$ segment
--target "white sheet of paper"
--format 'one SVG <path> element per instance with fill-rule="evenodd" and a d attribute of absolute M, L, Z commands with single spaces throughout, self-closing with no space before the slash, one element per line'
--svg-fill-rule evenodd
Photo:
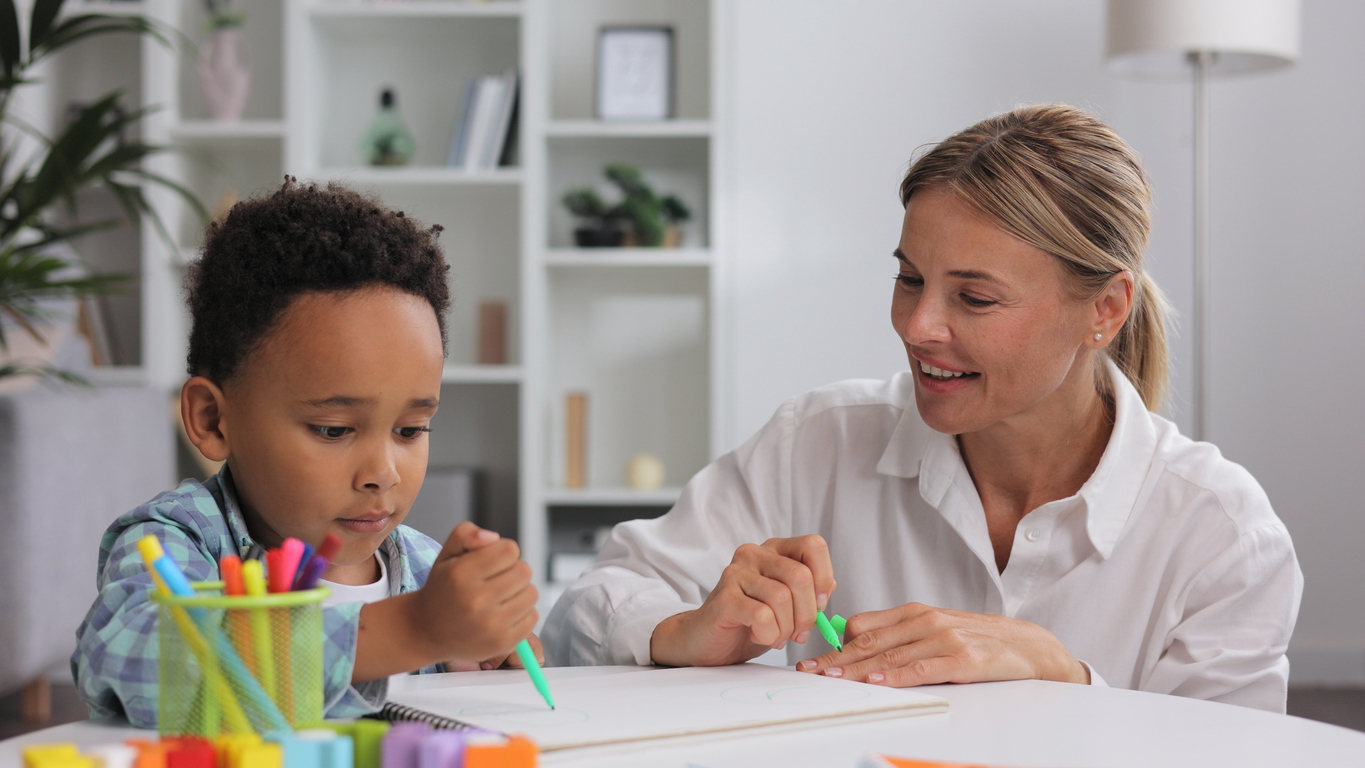
<path fill-rule="evenodd" d="M 646 670 L 630 674 L 549 680 L 557 708 L 551 712 L 527 678 L 513 683 L 399 692 L 391 697 L 397 703 L 500 732 L 527 734 L 544 751 L 782 725 L 829 718 L 870 719 L 942 712 L 948 707 L 945 699 L 920 692 L 894 689 L 796 672 L 790 669 L 753 664 L 725 667 Z"/>

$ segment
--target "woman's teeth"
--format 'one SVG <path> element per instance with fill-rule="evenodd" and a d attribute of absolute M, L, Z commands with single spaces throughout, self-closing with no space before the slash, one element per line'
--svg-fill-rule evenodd
<path fill-rule="evenodd" d="M 968 374 L 968 372 L 953 372 L 937 368 L 921 361 L 920 365 L 922 371 L 936 378 L 948 379 L 960 377 Z"/>

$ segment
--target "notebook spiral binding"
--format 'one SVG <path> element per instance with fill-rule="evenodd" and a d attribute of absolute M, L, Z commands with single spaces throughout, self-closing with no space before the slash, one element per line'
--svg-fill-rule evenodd
<path fill-rule="evenodd" d="M 461 721 L 439 715 L 417 708 L 389 702 L 384 705 L 380 712 L 369 717 L 394 722 L 418 722 L 425 723 L 436 729 L 471 731 L 486 733 L 496 733 L 486 729 Z"/>

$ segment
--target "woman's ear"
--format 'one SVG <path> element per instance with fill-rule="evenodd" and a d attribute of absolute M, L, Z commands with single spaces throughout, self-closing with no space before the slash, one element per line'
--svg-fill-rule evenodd
<path fill-rule="evenodd" d="M 1131 312 L 1136 285 L 1133 273 L 1128 270 L 1122 270 L 1113 276 L 1108 284 L 1093 301 L 1093 313 L 1090 346 L 1097 349 L 1109 345 L 1123 326 Z"/>
<path fill-rule="evenodd" d="M 205 457 L 213 461 L 226 461 L 230 452 L 228 439 L 223 418 L 225 399 L 221 388 L 203 376 L 195 376 L 183 385 L 180 402 L 181 413 L 188 439 Z"/>

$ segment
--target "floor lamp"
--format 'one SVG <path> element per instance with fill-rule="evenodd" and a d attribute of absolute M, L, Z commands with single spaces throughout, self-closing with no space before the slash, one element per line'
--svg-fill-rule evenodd
<path fill-rule="evenodd" d="M 1194 356 L 1193 439 L 1207 439 L 1209 340 L 1209 153 L 1208 84 L 1212 75 L 1270 69 L 1291 64 L 1298 58 L 1300 46 L 1300 0 L 1108 0 L 1106 55 L 1111 71 L 1119 75 L 1145 79 L 1193 77 L 1194 172 L 1193 177 L 1193 229 L 1194 251 L 1193 346 Z"/>

